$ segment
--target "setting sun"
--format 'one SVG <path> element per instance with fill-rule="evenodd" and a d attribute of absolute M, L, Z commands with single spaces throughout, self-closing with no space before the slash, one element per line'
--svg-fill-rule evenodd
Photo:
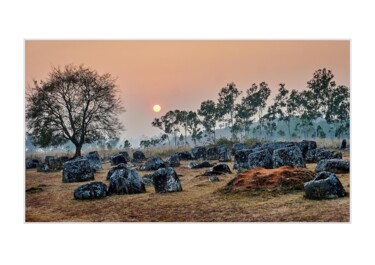
<path fill-rule="evenodd" d="M 154 105 L 153 108 L 154 113 L 155 112 L 159 112 L 161 109 L 160 105 Z"/>

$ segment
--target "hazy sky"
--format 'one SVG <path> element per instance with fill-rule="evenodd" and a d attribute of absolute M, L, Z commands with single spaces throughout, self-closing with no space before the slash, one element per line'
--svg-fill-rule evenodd
<path fill-rule="evenodd" d="M 220 89 L 230 82 L 234 82 L 240 90 L 244 91 L 250 87 L 252 83 L 267 82 L 272 90 L 271 99 L 274 96 L 280 82 L 286 83 L 286 88 L 301 90 L 306 89 L 306 82 L 311 79 L 314 71 L 324 67 L 332 70 L 335 76 L 334 80 L 340 85 L 350 86 L 350 41 L 232 41 L 223 41 L 26 41 L 25 47 L 26 59 L 26 86 L 31 85 L 33 79 L 45 79 L 53 66 L 63 66 L 67 64 L 81 64 L 97 70 L 100 74 L 109 73 L 113 76 L 118 77 L 117 82 L 121 100 L 126 110 L 121 119 L 127 130 L 122 134 L 122 138 L 134 138 L 143 135 L 152 136 L 161 132 L 157 129 L 152 127 L 151 123 L 153 119 L 175 109 L 196 111 L 199 107 L 201 102 L 208 99 L 217 100 Z M 154 104 L 159 104 L 162 109 L 159 113 L 153 112 L 152 108 Z"/>

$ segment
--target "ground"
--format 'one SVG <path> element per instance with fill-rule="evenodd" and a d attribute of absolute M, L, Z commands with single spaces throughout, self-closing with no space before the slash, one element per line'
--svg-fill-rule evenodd
<path fill-rule="evenodd" d="M 183 191 L 169 194 L 156 194 L 152 186 L 146 186 L 147 193 L 131 195 L 114 195 L 101 199 L 88 201 L 74 200 L 73 195 L 73 190 L 84 183 L 62 183 L 62 172 L 50 173 L 37 172 L 35 168 L 26 170 L 26 189 L 35 188 L 31 191 L 25 192 L 26 206 L 25 216 L 26 222 L 307 222 L 350 222 L 350 197 L 328 200 L 317 201 L 304 199 L 304 191 L 296 191 L 286 194 L 273 194 L 268 192 L 255 196 L 244 193 L 226 194 L 218 191 L 236 176 L 235 172 L 220 177 L 220 182 L 210 182 L 207 177 L 196 177 L 207 169 L 188 169 L 186 161 L 182 161 L 182 165 L 175 170 L 180 176 Z M 110 167 L 110 163 L 105 163 L 102 170 L 95 173 L 95 181 L 101 181 L 109 185 L 106 175 Z M 349 179 L 349 174 L 337 174 L 346 191 L 350 194 Z M 308 169 L 314 170 L 317 164 L 307 164 Z M 348 154 L 344 154 L 344 158 L 348 158 Z M 140 172 L 142 176 L 148 172 Z M 228 163 L 231 169 L 233 163 Z"/>

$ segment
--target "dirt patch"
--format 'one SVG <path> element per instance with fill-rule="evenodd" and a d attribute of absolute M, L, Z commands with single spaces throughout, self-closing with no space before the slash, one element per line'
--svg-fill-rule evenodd
<path fill-rule="evenodd" d="M 302 168 L 294 168 L 285 166 L 275 169 L 255 168 L 241 173 L 235 178 L 229 182 L 227 186 L 219 191 L 226 193 L 247 192 L 258 194 L 260 191 L 277 192 L 282 192 L 283 193 L 295 190 L 303 190 L 304 183 L 311 180 L 315 177 L 315 173 L 308 169 Z"/>

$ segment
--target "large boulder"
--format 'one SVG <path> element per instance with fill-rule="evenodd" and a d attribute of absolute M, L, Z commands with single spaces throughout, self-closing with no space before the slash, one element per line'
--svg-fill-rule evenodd
<path fill-rule="evenodd" d="M 26 161 L 26 169 L 37 168 L 37 165 L 40 163 L 39 160 L 35 159 L 30 160 Z"/>
<path fill-rule="evenodd" d="M 96 151 L 92 151 L 94 152 L 90 152 L 88 153 L 90 154 L 86 155 L 86 159 L 87 158 L 89 162 L 91 167 L 95 170 L 98 170 L 103 169 L 101 159 L 99 153 Z"/>
<path fill-rule="evenodd" d="M 112 175 L 116 170 L 123 169 L 127 169 L 127 165 L 123 163 L 119 164 L 117 166 L 111 167 L 107 174 L 106 179 L 107 180 L 109 180 Z"/>
<path fill-rule="evenodd" d="M 219 158 L 219 150 L 217 146 L 213 146 L 215 147 L 209 147 L 207 150 L 206 155 L 206 159 L 211 160 L 218 160 Z"/>
<path fill-rule="evenodd" d="M 317 165 L 315 171 L 317 172 L 326 171 L 337 174 L 350 172 L 350 162 L 349 160 L 335 159 L 329 159 L 327 160 L 320 160 Z"/>
<path fill-rule="evenodd" d="M 166 167 L 165 162 L 159 157 L 150 157 L 152 158 L 148 158 L 145 164 L 140 167 L 140 170 L 144 171 L 157 170 L 157 169 Z"/>
<path fill-rule="evenodd" d="M 288 166 L 296 168 L 302 168 L 306 167 L 303 157 L 302 153 L 299 147 L 295 146 L 291 147 L 290 147 L 278 149 L 274 150 L 272 157 L 273 164 L 273 168 L 276 168 L 284 166 Z"/>
<path fill-rule="evenodd" d="M 65 161 L 67 160 L 63 161 L 60 157 L 60 159 L 53 156 L 46 156 L 45 159 L 44 165 L 41 164 L 42 168 L 44 166 L 45 169 L 44 172 L 53 172 L 61 170 L 63 166 L 63 162 L 67 162 Z M 44 171 L 42 170 L 41 170 L 42 172 Z"/>
<path fill-rule="evenodd" d="M 305 193 L 305 197 L 309 199 L 332 199 L 340 197 L 345 197 L 346 193 L 340 181 L 335 174 L 327 171 L 323 171 L 318 173 L 315 178 L 311 181 L 305 183 L 304 186 Z"/>
<path fill-rule="evenodd" d="M 153 183 L 155 188 L 155 192 L 157 193 L 176 192 L 182 191 L 182 187 L 179 179 L 176 173 L 172 167 L 169 167 L 165 168 L 161 168 L 154 172 L 153 175 Z"/>
<path fill-rule="evenodd" d="M 305 157 L 306 159 L 306 155 L 308 151 L 312 150 L 317 148 L 317 143 L 315 141 L 311 141 L 303 140 L 301 142 L 297 143 L 297 145 L 300 149 L 302 153 L 304 159 Z"/>
<path fill-rule="evenodd" d="M 174 154 L 177 155 L 180 161 L 181 160 L 192 160 L 193 158 L 192 154 L 191 153 L 187 151 L 182 151 L 184 152 L 178 152 Z"/>
<path fill-rule="evenodd" d="M 261 167 L 269 169 L 271 169 L 273 164 L 272 161 L 272 154 L 270 150 L 268 149 L 262 149 L 260 150 L 259 150 L 249 154 L 248 157 L 248 167 L 246 168 L 254 168 Z"/>
<path fill-rule="evenodd" d="M 179 167 L 180 165 L 180 161 L 179 157 L 175 154 L 173 155 L 172 155 L 167 159 L 166 164 L 167 166 L 172 167 Z"/>
<path fill-rule="evenodd" d="M 140 162 L 146 160 L 146 158 L 143 152 L 138 150 L 139 151 L 135 151 L 133 154 L 133 162 Z"/>
<path fill-rule="evenodd" d="M 224 163 L 219 163 L 215 165 L 214 165 L 212 169 L 212 171 L 216 172 L 227 173 L 232 173 L 228 165 Z"/>
<path fill-rule="evenodd" d="M 44 163 L 49 164 L 54 164 L 56 159 L 54 156 L 45 156 L 45 160 Z"/>
<path fill-rule="evenodd" d="M 192 150 L 192 154 L 194 159 L 206 159 L 207 155 L 207 151 L 206 148 L 201 146 L 202 147 L 194 147 Z"/>
<path fill-rule="evenodd" d="M 80 157 L 75 158 L 75 159 L 65 162 L 63 166 L 63 175 L 62 180 L 64 183 L 77 182 L 81 182 L 85 181 L 94 180 L 94 172 L 90 165 L 89 161 L 86 158 Z"/>
<path fill-rule="evenodd" d="M 107 185 L 102 182 L 93 182 L 91 183 L 85 184 L 78 187 L 74 192 L 74 198 L 83 200 L 90 199 L 96 199 L 103 198 L 107 196 Z"/>
<path fill-rule="evenodd" d="M 232 173 L 228 165 L 224 163 L 219 163 L 215 165 L 211 169 L 205 172 L 202 176 L 209 176 L 222 175 L 228 173 Z"/>
<path fill-rule="evenodd" d="M 48 165 L 45 163 L 39 163 L 36 165 L 37 171 L 38 172 L 46 172 L 44 173 L 51 172 L 56 172 L 56 170 L 50 169 Z"/>
<path fill-rule="evenodd" d="M 312 149 L 307 151 L 305 158 L 305 162 L 308 163 L 316 163 L 324 159 L 342 159 L 342 153 L 340 152 L 331 151 L 323 148 L 315 148 L 317 149 Z"/>
<path fill-rule="evenodd" d="M 192 161 L 188 163 L 188 168 L 194 169 L 198 169 L 203 168 L 211 167 L 214 165 L 206 161 L 203 162 L 198 164 L 198 163 Z"/>
<path fill-rule="evenodd" d="M 253 150 L 251 149 L 243 149 L 238 151 L 237 151 L 234 156 L 234 163 L 233 168 L 238 170 L 242 168 L 248 169 L 249 167 L 249 163 L 248 158 L 249 154 L 253 152 Z"/>
<path fill-rule="evenodd" d="M 130 157 L 128 152 L 126 151 L 120 151 L 119 154 L 120 154 L 124 157 L 127 162 L 131 161 L 130 160 Z"/>
<path fill-rule="evenodd" d="M 110 194 L 135 194 L 142 193 L 146 192 L 145 185 L 143 180 L 137 172 L 136 170 L 132 169 L 120 168 L 122 169 L 115 170 L 111 176 L 109 180 L 110 182 L 108 192 Z"/>
<path fill-rule="evenodd" d="M 296 143 L 292 142 L 266 142 L 261 145 L 261 149 L 268 149 L 272 152 L 277 149 L 285 148 L 290 147 L 292 147 L 296 145 Z M 256 147 L 252 147 L 253 150 Z"/>
<path fill-rule="evenodd" d="M 236 143 L 234 144 L 233 144 L 231 152 L 232 155 L 234 156 L 236 152 L 241 150 L 246 149 L 246 148 L 245 144 L 241 143 Z"/>
<path fill-rule="evenodd" d="M 125 164 L 128 162 L 126 161 L 124 156 L 120 154 L 118 154 L 110 157 L 110 161 L 111 165 L 114 165 Z"/>
<path fill-rule="evenodd" d="M 229 148 L 225 145 L 222 145 L 218 147 L 219 153 L 219 161 L 222 162 L 227 162 L 231 161 L 231 152 Z"/>

